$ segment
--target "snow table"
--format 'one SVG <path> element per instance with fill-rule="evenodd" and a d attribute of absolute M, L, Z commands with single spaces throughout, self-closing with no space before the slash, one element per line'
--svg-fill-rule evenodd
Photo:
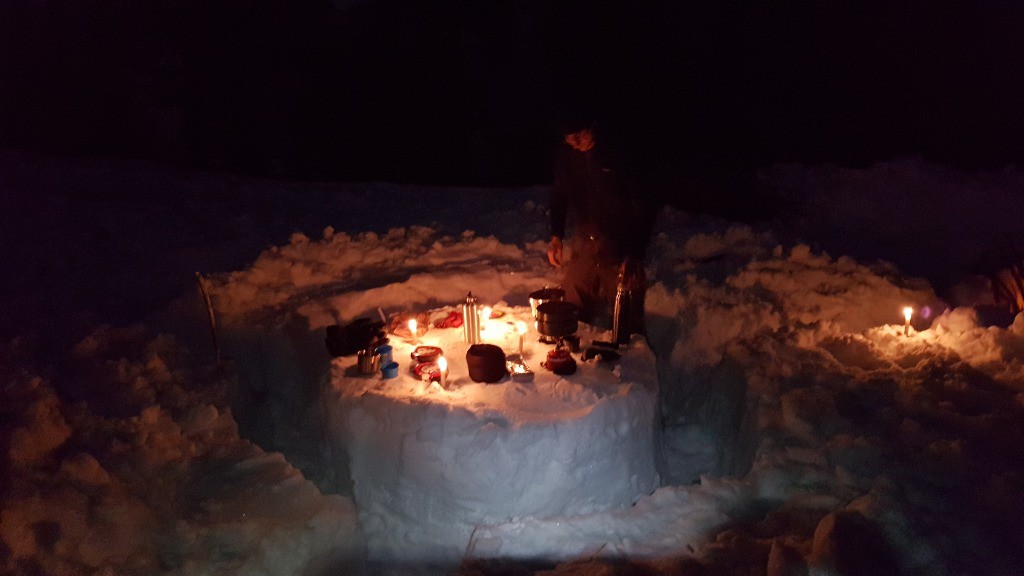
<path fill-rule="evenodd" d="M 531 382 L 514 381 L 508 376 L 494 384 L 474 383 L 469 376 L 462 328 L 431 328 L 417 344 L 442 347 L 449 366 L 448 389 L 420 379 L 412 372 L 412 341 L 392 337 L 393 357 L 400 365 L 398 378 L 358 375 L 354 356 L 334 359 L 331 385 L 326 388 L 330 443 L 348 455 L 355 498 L 371 559 L 413 562 L 457 560 L 464 553 L 476 526 L 501 524 L 517 518 L 580 515 L 629 505 L 658 486 L 654 450 L 656 383 L 654 355 L 639 336 L 621 348 L 621 358 L 614 362 L 582 361 L 577 353 L 578 371 L 561 377 L 540 366 L 554 345 L 539 343 L 528 307 L 506 308 L 504 317 L 487 321 L 483 331 L 484 342 L 501 346 L 509 354 L 519 353 L 519 334 L 506 328 L 519 319 L 531 325 L 524 339 L 523 357 L 535 376 Z M 578 334 L 583 342 L 608 338 L 608 333 L 581 323 Z M 431 316 L 442 319 L 449 310 L 436 310 Z"/>

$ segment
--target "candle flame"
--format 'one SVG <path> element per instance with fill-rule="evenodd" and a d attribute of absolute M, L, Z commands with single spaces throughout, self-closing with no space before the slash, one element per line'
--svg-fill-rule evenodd
<path fill-rule="evenodd" d="M 525 334 L 527 330 L 527 326 L 525 322 L 521 321 L 519 321 L 516 325 L 516 331 L 521 335 Z"/>
<path fill-rule="evenodd" d="M 903 309 L 903 314 L 906 322 L 910 321 L 913 314 L 913 308 L 908 306 Z"/>
<path fill-rule="evenodd" d="M 411 319 L 408 323 L 409 328 L 412 335 L 413 336 L 415 337 L 417 332 L 418 323 L 416 319 Z"/>
<path fill-rule="evenodd" d="M 441 373 L 447 372 L 448 365 L 447 361 L 443 355 L 438 357 L 437 362 L 438 367 Z"/>

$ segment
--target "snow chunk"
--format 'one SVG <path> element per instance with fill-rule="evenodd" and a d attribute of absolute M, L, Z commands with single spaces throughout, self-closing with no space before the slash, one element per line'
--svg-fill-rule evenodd
<path fill-rule="evenodd" d="M 43 393 L 30 403 L 21 416 L 21 425 L 15 428 L 11 435 L 8 454 L 12 463 L 17 466 L 29 466 L 38 463 L 54 450 L 63 444 L 72 435 L 72 429 L 66 422 L 61 412 L 59 398 L 51 392 L 32 386 Z"/>

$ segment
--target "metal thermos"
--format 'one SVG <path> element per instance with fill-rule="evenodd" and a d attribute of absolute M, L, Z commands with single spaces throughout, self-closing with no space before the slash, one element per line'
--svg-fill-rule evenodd
<path fill-rule="evenodd" d="M 481 341 L 481 330 L 479 314 L 478 299 L 469 292 L 462 306 L 463 323 L 464 331 L 464 342 L 471 344 L 479 344 Z"/>
<path fill-rule="evenodd" d="M 619 273 L 614 305 L 613 316 L 612 341 L 616 344 L 623 344 L 629 341 L 631 333 L 630 321 L 631 297 L 631 291 L 626 288 L 626 280 L 627 268 L 626 263 L 623 263 Z"/>

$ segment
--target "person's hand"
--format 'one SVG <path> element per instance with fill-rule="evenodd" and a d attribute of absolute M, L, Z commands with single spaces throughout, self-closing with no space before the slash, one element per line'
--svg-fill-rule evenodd
<path fill-rule="evenodd" d="M 547 254 L 550 264 L 556 268 L 561 267 L 563 251 L 562 241 L 560 237 L 556 236 L 552 236 Z"/>

